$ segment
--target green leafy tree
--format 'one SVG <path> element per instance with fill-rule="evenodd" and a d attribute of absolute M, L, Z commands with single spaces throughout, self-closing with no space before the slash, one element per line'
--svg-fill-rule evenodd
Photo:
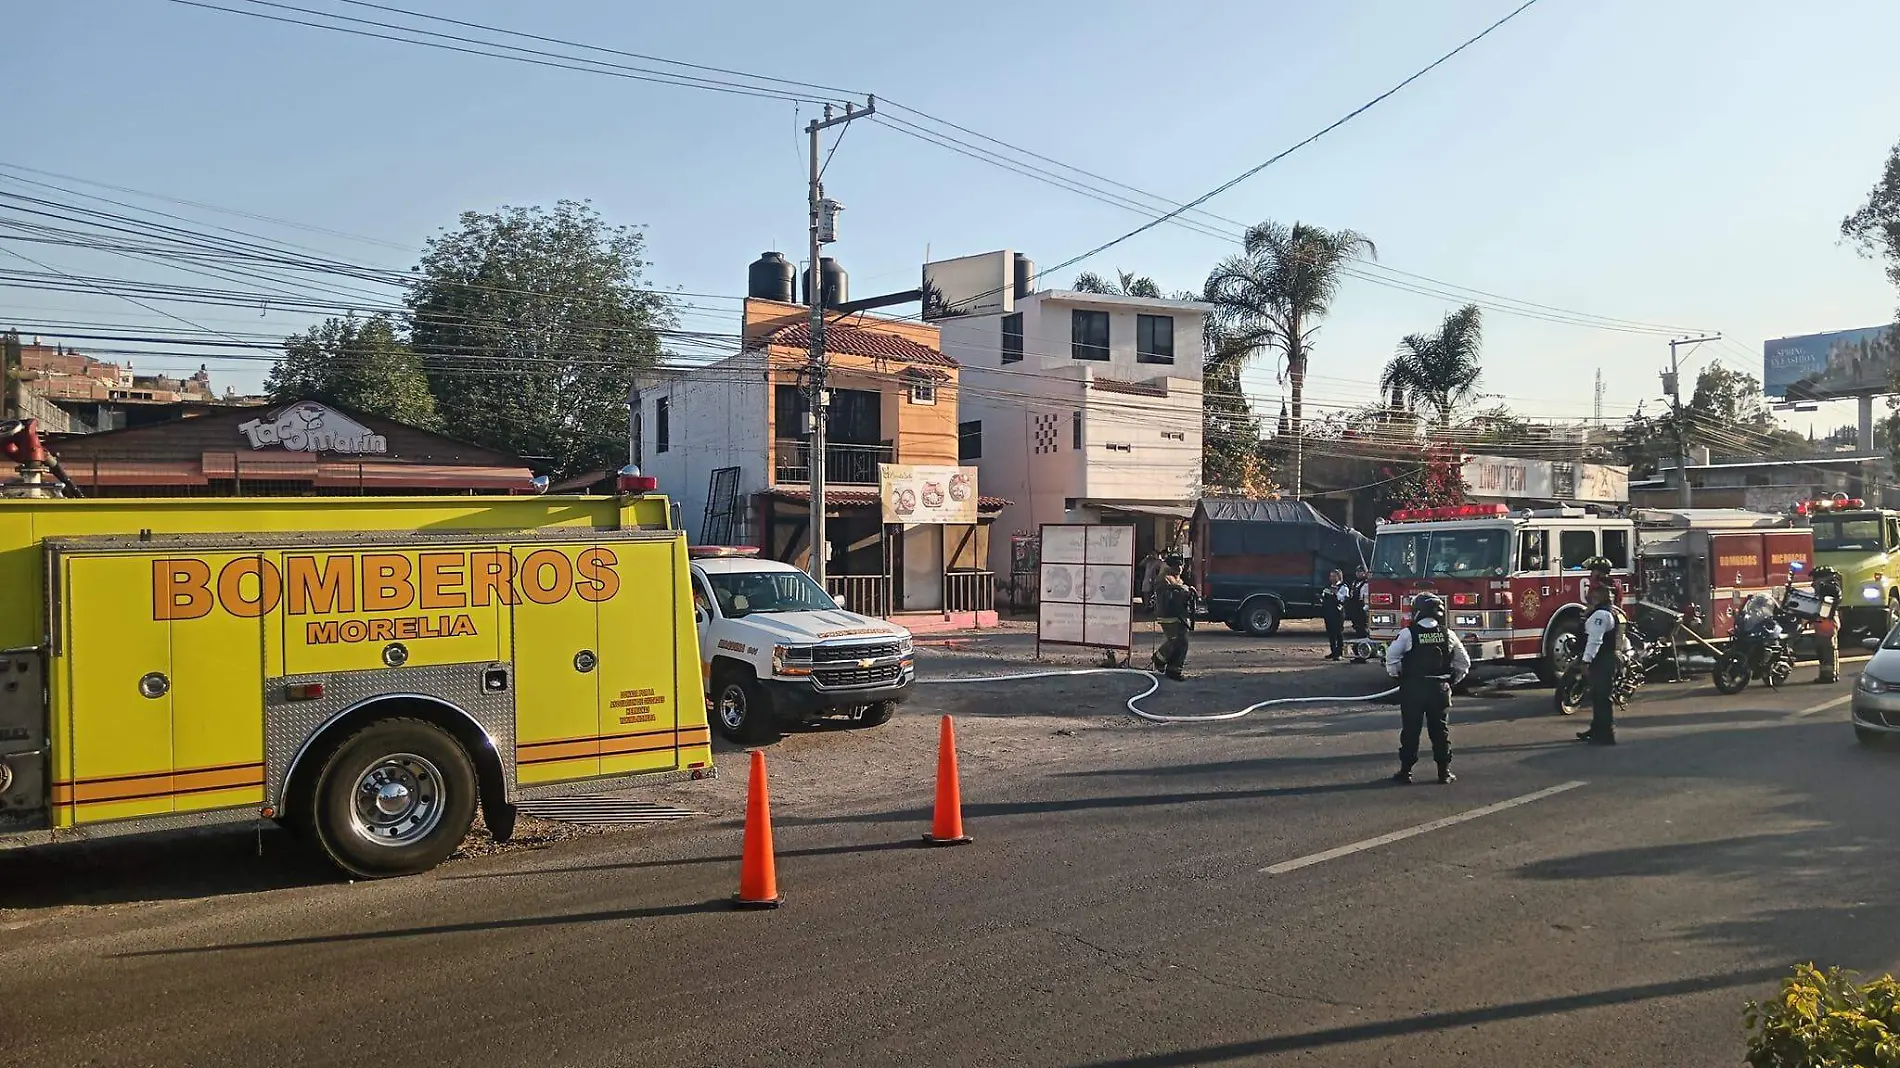
<path fill-rule="evenodd" d="M 1223 333 L 1220 322 L 1209 320 L 1204 331 L 1203 396 L 1203 486 L 1208 492 L 1262 498 L 1278 494 L 1274 473 L 1277 463 L 1273 444 L 1263 436 L 1261 421 L 1255 415 L 1240 376 L 1246 354 Z"/>
<path fill-rule="evenodd" d="M 1468 305 L 1447 315 L 1438 331 L 1430 333 L 1414 333 L 1404 337 L 1380 378 L 1380 391 L 1406 403 L 1408 408 L 1427 417 L 1429 424 L 1440 430 L 1448 428 L 1456 411 L 1475 397 L 1482 370 L 1480 352 L 1482 339 L 1481 312 L 1476 305 Z"/>
<path fill-rule="evenodd" d="M 1842 236 L 1870 258 L 1885 259 L 1887 276 L 1896 287 L 1900 289 L 1900 142 L 1890 152 L 1881 175 L 1870 192 L 1867 202 L 1843 220 L 1841 227 Z"/>
<path fill-rule="evenodd" d="M 1822 971 L 1811 963 L 1796 966 L 1775 997 L 1764 1002 L 1748 1001 L 1743 1014 L 1747 1035 L 1746 1064 L 1754 1068 L 1843 1068 L 1850 1066 L 1889 1068 L 1900 1065 L 1900 984 L 1890 974 L 1866 983 L 1836 967 Z"/>
<path fill-rule="evenodd" d="M 1130 272 L 1117 270 L 1117 280 L 1111 281 L 1093 272 L 1081 272 L 1074 280 L 1072 287 L 1076 291 L 1109 295 L 1155 298 L 1161 298 L 1163 294 L 1159 287 L 1151 277 L 1137 276 Z"/>
<path fill-rule="evenodd" d="M 1685 447 L 1704 445 L 1717 455 L 1758 459 L 1798 460 L 1814 456 L 1816 449 L 1803 435 L 1781 428 L 1764 402 L 1757 377 L 1713 362 L 1699 372 L 1690 401 L 1679 410 L 1651 416 L 1641 407 L 1626 421 L 1623 432 L 1622 461 L 1632 467 L 1633 477 L 1654 474 L 1662 458 L 1673 458 Z"/>
<path fill-rule="evenodd" d="M 284 354 L 268 373 L 264 389 L 272 399 L 284 401 L 307 397 L 424 428 L 436 428 L 439 424 L 434 398 L 420 360 L 401 337 L 398 327 L 388 316 L 333 318 L 283 341 Z"/>
<path fill-rule="evenodd" d="M 545 461 L 556 476 L 617 465 L 625 450 L 626 395 L 637 372 L 654 365 L 661 353 L 660 332 L 673 324 L 669 303 L 644 287 L 644 235 L 636 228 L 609 225 L 586 203 L 562 200 L 553 209 L 506 207 L 491 213 L 463 213 L 459 227 L 431 240 L 408 291 L 412 346 L 420 354 L 439 407 L 462 435 L 477 443 Z"/>
<path fill-rule="evenodd" d="M 1302 492 L 1303 390 L 1319 324 L 1330 310 L 1346 266 L 1377 253 L 1367 237 L 1350 230 L 1331 231 L 1304 223 L 1286 225 L 1268 220 L 1247 229 L 1242 253 L 1222 261 L 1211 273 L 1205 287 L 1206 299 L 1213 303 L 1233 359 L 1247 360 L 1272 351 L 1283 357 L 1290 398 L 1291 463 L 1287 481 L 1295 497 Z"/>

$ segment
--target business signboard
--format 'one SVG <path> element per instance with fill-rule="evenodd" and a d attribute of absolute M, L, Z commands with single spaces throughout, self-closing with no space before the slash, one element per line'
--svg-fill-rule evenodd
<path fill-rule="evenodd" d="M 1769 397 L 1792 400 L 1818 400 L 1895 392 L 1891 379 L 1900 361 L 1900 324 L 1777 339 L 1764 342 L 1763 392 Z"/>
<path fill-rule="evenodd" d="M 1461 469 L 1468 496 L 1481 500 L 1571 501 L 1578 502 L 1619 503 L 1628 501 L 1628 467 L 1551 461 L 1497 456 L 1466 456 Z"/>
<path fill-rule="evenodd" d="M 1096 525 L 1050 524 L 1041 526 L 1039 575 L 1038 644 L 1080 646 L 1125 651 L 1132 650 L 1133 584 L 1135 529 L 1132 525 Z"/>
<path fill-rule="evenodd" d="M 977 469 L 973 467 L 879 464 L 879 477 L 883 522 L 891 524 L 975 524 L 978 517 Z"/>

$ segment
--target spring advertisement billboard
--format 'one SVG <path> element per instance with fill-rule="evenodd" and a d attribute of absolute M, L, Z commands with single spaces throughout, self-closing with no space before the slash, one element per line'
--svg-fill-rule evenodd
<path fill-rule="evenodd" d="M 1768 397 L 1789 400 L 1819 400 L 1896 392 L 1891 379 L 1900 361 L 1900 324 L 1776 339 L 1764 343 L 1763 391 Z"/>

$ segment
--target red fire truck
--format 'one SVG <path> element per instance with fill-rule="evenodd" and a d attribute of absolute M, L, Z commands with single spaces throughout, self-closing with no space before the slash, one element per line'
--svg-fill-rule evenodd
<path fill-rule="evenodd" d="M 1812 567 L 1812 533 L 1792 526 L 1788 517 L 1730 509 L 1639 510 L 1633 517 L 1603 515 L 1576 508 L 1511 511 L 1502 503 L 1399 510 L 1376 533 L 1368 618 L 1373 641 L 1382 646 L 1410 621 L 1410 601 L 1420 593 L 1434 592 L 1445 601 L 1450 628 L 1461 637 L 1475 662 L 1520 663 L 1553 682 L 1567 665 L 1565 633 L 1581 635 L 1590 579 L 1584 564 L 1598 555 L 1610 560 L 1625 612 L 1642 623 L 1644 606 L 1674 613 L 1693 605 L 1701 619 L 1691 629 L 1716 643 L 1729 637 L 1735 609 L 1752 593 L 1778 591 L 1794 563 Z"/>

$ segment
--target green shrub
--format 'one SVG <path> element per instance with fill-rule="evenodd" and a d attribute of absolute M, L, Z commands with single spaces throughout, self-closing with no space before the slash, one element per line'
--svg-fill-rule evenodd
<path fill-rule="evenodd" d="M 1779 996 L 1764 1003 L 1748 1002 L 1744 1023 L 1749 1032 L 1747 1064 L 1754 1068 L 1900 1068 L 1900 984 L 1890 975 L 1862 985 L 1854 974 L 1832 967 L 1824 973 L 1811 964 L 1797 966 L 1792 977 L 1783 981 Z"/>

